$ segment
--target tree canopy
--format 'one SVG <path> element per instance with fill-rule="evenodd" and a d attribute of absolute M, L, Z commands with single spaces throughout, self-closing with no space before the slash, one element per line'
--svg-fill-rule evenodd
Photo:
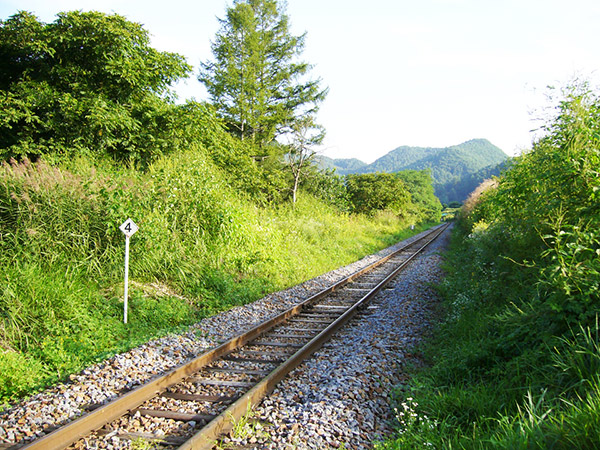
<path fill-rule="evenodd" d="M 21 12 L 0 23 L 0 96 L 3 106 L 0 116 L 0 156 L 4 158 L 46 154 L 107 153 L 118 159 L 143 161 L 170 148 L 169 143 L 175 120 L 174 105 L 169 100 L 169 86 L 178 79 L 187 75 L 191 69 L 182 56 L 174 53 L 161 52 L 151 47 L 148 32 L 139 24 L 131 22 L 116 14 L 74 11 L 59 14 L 54 23 L 44 24 L 29 12 Z"/>
<path fill-rule="evenodd" d="M 369 174 L 351 174 L 346 176 L 346 181 L 350 202 L 355 212 L 371 214 L 377 211 L 388 210 L 400 216 L 404 215 L 408 212 L 411 201 L 411 196 L 404 182 L 394 174 L 384 173 L 371 173 Z"/>
<path fill-rule="evenodd" d="M 417 221 L 440 221 L 442 206 L 440 201 L 435 195 L 430 170 L 424 170 L 420 171 L 412 170 L 396 172 L 396 176 L 404 182 L 411 195 L 412 208 L 411 212 L 415 215 Z"/>
<path fill-rule="evenodd" d="M 230 131 L 244 140 L 250 140 L 262 148 L 273 141 L 276 137 L 289 131 L 292 125 L 303 116 L 313 116 L 328 91 L 319 87 L 320 80 L 303 80 L 311 68 L 308 63 L 296 61 L 303 50 L 305 35 L 295 36 L 290 33 L 290 23 L 282 4 L 275 0 L 235 0 L 232 6 L 228 8 L 224 19 L 220 19 L 221 28 L 212 44 L 213 60 L 202 64 L 199 79 L 205 85 L 218 112 L 226 121 Z"/>
<path fill-rule="evenodd" d="M 183 150 L 198 148 L 227 174 L 228 183 L 260 204 L 276 204 L 290 197 L 294 202 L 300 189 L 321 198 L 343 210 L 370 214 L 378 210 L 390 210 L 399 215 L 413 215 L 420 220 L 435 218 L 425 211 L 432 204 L 426 193 L 429 180 L 421 180 L 410 190 L 398 177 L 382 174 L 344 179 L 320 170 L 315 163 L 315 147 L 323 140 L 324 129 L 315 122 L 315 112 L 328 91 L 319 88 L 319 81 L 301 81 L 311 67 L 296 60 L 304 46 L 304 36 L 291 36 L 283 6 L 277 0 L 236 0 L 229 9 L 214 44 L 215 62 L 204 64 L 203 78 L 216 104 L 189 102 L 176 106 L 169 86 L 192 70 L 181 55 L 152 49 L 148 33 L 142 26 L 116 14 L 77 11 L 60 13 L 53 23 L 43 23 L 31 13 L 21 12 L 0 23 L 0 97 L 4 103 L 0 115 L 0 159 L 36 159 L 41 156 L 49 163 L 78 156 L 97 158 L 111 157 L 113 161 L 130 163 L 146 168 L 161 155 L 179 155 Z"/>

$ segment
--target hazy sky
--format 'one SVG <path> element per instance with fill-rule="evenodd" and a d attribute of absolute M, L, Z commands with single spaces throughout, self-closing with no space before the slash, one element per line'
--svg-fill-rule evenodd
<path fill-rule="evenodd" d="M 294 34 L 308 33 L 303 59 L 314 65 L 311 74 L 331 90 L 321 109 L 318 120 L 328 130 L 323 153 L 332 157 L 357 158 L 370 162 L 401 145 L 445 147 L 476 138 L 486 138 L 510 155 L 530 147 L 533 135 L 530 131 L 539 126 L 540 109 L 547 104 L 546 85 L 563 86 L 576 77 L 587 79 L 597 86 L 600 79 L 600 0 L 288 0 L 287 12 L 290 17 Z M 53 22 L 57 12 L 77 9 L 115 12 L 143 25 L 151 34 L 153 47 L 183 54 L 196 72 L 200 62 L 212 58 L 210 43 L 219 27 L 216 17 L 223 17 L 230 0 L 127 0 L 0 0 L 0 18 L 5 19 L 19 10 L 33 11 L 43 22 Z M 176 88 L 181 98 L 208 99 L 203 87 L 193 76 Z"/>

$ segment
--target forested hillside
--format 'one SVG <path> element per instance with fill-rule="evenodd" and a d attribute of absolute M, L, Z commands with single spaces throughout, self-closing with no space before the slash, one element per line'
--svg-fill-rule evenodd
<path fill-rule="evenodd" d="M 397 402 L 398 432 L 394 439 L 378 448 L 396 449 L 443 448 L 483 449 L 597 449 L 600 442 L 600 234 L 600 152 L 600 96 L 585 83 L 565 88 L 563 98 L 555 105 L 554 116 L 544 127 L 546 133 L 530 150 L 510 163 L 504 175 L 479 187 L 464 205 L 453 236 L 452 250 L 446 258 L 447 278 L 439 288 L 444 298 L 442 320 L 425 351 L 425 358 L 432 364 L 425 369 L 413 371 L 415 378 L 400 390 Z"/>
<path fill-rule="evenodd" d="M 322 155 L 319 155 L 316 161 L 319 166 L 326 169 L 335 169 L 337 173 L 341 175 L 345 175 L 353 173 L 361 173 L 362 169 L 369 165 L 355 158 L 347 159 L 333 159 L 326 157 Z"/>
<path fill-rule="evenodd" d="M 440 199 L 443 199 L 444 203 L 449 203 L 452 201 L 460 201 L 458 200 L 449 200 L 452 199 L 467 199 L 471 193 L 475 191 L 478 186 L 485 180 L 491 179 L 500 175 L 504 172 L 510 163 L 508 159 L 506 161 L 496 165 L 487 166 L 472 173 L 468 173 L 463 176 L 445 184 L 441 187 L 437 187 Z"/>
<path fill-rule="evenodd" d="M 399 172 L 405 170 L 430 170 L 433 181 L 436 196 L 444 203 L 455 201 L 464 201 L 480 182 L 493 175 L 499 175 L 501 166 L 508 158 L 504 152 L 485 139 L 474 139 L 458 145 L 442 148 L 411 147 L 405 146 L 397 148 L 370 164 L 366 164 L 356 160 L 334 160 L 323 158 L 323 164 L 336 170 L 338 174 L 385 172 L 390 173 Z"/>
<path fill-rule="evenodd" d="M 400 147 L 390 152 L 369 165 L 369 171 L 389 171 L 393 172 L 407 169 L 420 170 L 430 167 L 434 173 L 438 174 L 435 179 L 439 182 L 447 182 L 450 175 L 460 175 L 468 171 L 478 170 L 487 166 L 497 164 L 507 159 L 506 155 L 498 148 L 485 139 L 474 139 L 458 145 L 442 148 Z"/>
<path fill-rule="evenodd" d="M 415 223 L 417 231 L 440 219 L 441 206 L 434 197 L 429 177 L 357 177 L 351 190 L 346 180 L 311 164 L 324 131 L 315 121 L 315 113 L 328 92 L 313 78 L 305 78 L 311 65 L 299 62 L 305 36 L 292 36 L 283 5 L 274 0 L 239 2 L 228 8 L 213 46 L 214 59 L 204 63 L 200 79 L 211 93 L 211 102 L 175 104 L 170 85 L 190 73 L 190 68 L 180 55 L 151 48 L 148 30 L 116 14 L 77 11 L 60 13 L 53 23 L 43 23 L 32 13 L 22 12 L 0 22 L 0 326 L 0 404 L 24 396 L 105 356 L 227 308 L 259 298 L 267 292 L 295 284 L 395 242 Z M 129 217 L 137 223 L 140 231 L 131 238 L 129 323 L 123 324 L 123 267 L 124 237 L 118 228 Z M 275 79 L 239 84 L 239 73 L 270 73 Z M 382 188 L 393 187 L 396 196 L 385 202 L 374 201 Z M 232 43 L 235 36 L 251 39 L 239 47 Z M 243 48 L 256 50 L 256 54 L 234 52 Z M 241 89 L 248 95 L 232 96 Z M 264 20 L 259 27 L 255 15 Z"/>

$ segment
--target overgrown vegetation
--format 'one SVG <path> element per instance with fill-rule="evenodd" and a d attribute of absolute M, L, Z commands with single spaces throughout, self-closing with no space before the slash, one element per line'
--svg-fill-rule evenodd
<path fill-rule="evenodd" d="M 89 156 L 108 155 L 116 159 L 143 164 L 164 153 L 177 150 L 183 143 L 176 130 L 177 108 L 165 98 L 171 83 L 188 74 L 191 69 L 180 55 L 157 51 L 151 47 L 149 34 L 141 26 L 115 14 L 76 11 L 59 14 L 57 20 L 49 24 L 42 23 L 31 13 L 21 12 L 0 23 L 0 96 L 3 106 L 0 112 L 0 158 L 44 155 L 61 158 L 84 154 Z"/>
<path fill-rule="evenodd" d="M 429 171 L 421 171 L 407 170 L 402 172 L 392 173 L 349 174 L 345 177 L 347 194 L 349 205 L 352 211 L 359 213 L 370 214 L 383 210 L 391 211 L 401 217 L 409 218 L 415 223 L 426 221 L 437 222 L 441 219 L 442 206 L 439 200 L 434 194 L 431 177 Z"/>
<path fill-rule="evenodd" d="M 393 174 L 385 173 L 376 173 L 374 174 L 352 174 L 347 176 L 347 186 L 350 202 L 354 211 L 369 214 L 374 213 L 375 211 L 387 209 L 398 214 L 406 212 L 411 199 L 410 193 L 402 180 Z"/>
<path fill-rule="evenodd" d="M 372 217 L 349 215 L 306 193 L 300 196 L 294 209 L 290 204 L 265 209 L 240 196 L 228 185 L 223 174 L 200 149 L 155 161 L 146 172 L 90 164 L 83 159 L 58 167 L 41 162 L 4 163 L 0 169 L 0 263 L 2 279 L 0 287 L 0 399 L 11 400 L 76 370 L 109 352 L 121 350 L 151 336 L 156 331 L 182 326 L 229 307 L 255 300 L 270 291 L 287 287 L 363 256 L 403 237 L 401 220 L 387 211 Z M 132 239 L 130 270 L 133 284 L 128 326 L 122 324 L 123 237 L 117 226 L 131 216 L 141 228 Z M 156 284 L 170 295 L 158 296 L 152 293 Z"/>
<path fill-rule="evenodd" d="M 567 88 L 546 128 L 546 135 L 535 144 L 531 151 L 516 159 L 504 176 L 473 195 L 464 206 L 453 237 L 452 251 L 447 255 L 447 277 L 441 288 L 444 298 L 445 317 L 425 351 L 431 366 L 417 372 L 411 384 L 398 389 L 397 434 L 394 439 L 378 448 L 527 449 L 594 449 L 600 441 L 600 329 L 598 320 L 600 275 L 600 204 L 597 199 L 600 188 L 600 97 L 584 83 Z"/>
<path fill-rule="evenodd" d="M 432 188 L 428 183 L 408 188 L 406 210 L 380 205 L 361 215 L 351 210 L 347 180 L 308 164 L 303 166 L 299 177 L 289 169 L 291 146 L 300 143 L 309 154 L 312 141 L 295 141 L 289 146 L 272 140 L 272 128 L 259 144 L 231 133 L 232 121 L 223 122 L 213 105 L 191 102 L 175 105 L 168 85 L 190 70 L 181 56 L 151 49 L 147 31 L 120 16 L 89 12 L 61 13 L 53 24 L 40 23 L 33 14 L 22 12 L 0 23 L 0 95 L 4 106 L 0 112 L 0 404 L 18 399 L 97 360 L 230 307 L 252 301 L 273 290 L 284 288 L 352 261 L 407 236 L 408 225 L 419 222 L 421 231 L 433 217 L 416 201 Z M 131 240 L 131 296 L 128 325 L 122 323 L 123 261 L 124 239 L 117 227 L 130 216 L 141 229 Z M 243 7 L 276 6 L 273 1 L 247 1 Z"/>

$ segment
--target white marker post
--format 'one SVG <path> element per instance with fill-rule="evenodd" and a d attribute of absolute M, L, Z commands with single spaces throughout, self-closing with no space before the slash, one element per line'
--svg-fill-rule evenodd
<path fill-rule="evenodd" d="M 125 269 L 124 292 L 124 324 L 127 324 L 128 297 L 128 292 L 129 252 L 129 242 L 132 235 L 138 231 L 139 227 L 129 217 L 119 228 L 125 235 L 126 239 L 125 244 Z"/>

